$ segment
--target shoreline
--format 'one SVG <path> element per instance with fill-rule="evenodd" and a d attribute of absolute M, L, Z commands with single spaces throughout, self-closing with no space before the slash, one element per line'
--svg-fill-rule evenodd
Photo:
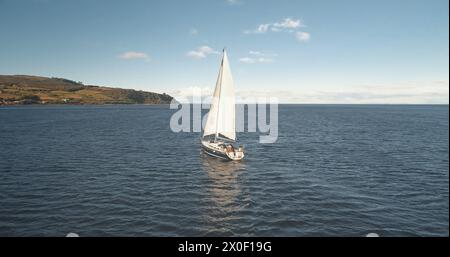
<path fill-rule="evenodd" d="M 41 104 L 43 103 L 23 104 L 4 104 L 0 103 L 0 107 L 21 106 L 108 106 L 112 105 L 133 106 L 131 105 L 140 106 L 154 106 L 165 105 L 169 105 L 172 103 L 159 103 L 155 104 L 151 103 L 49 103 Z M 404 104 L 402 103 L 396 104 L 351 104 L 333 103 L 280 103 L 277 105 L 288 106 L 427 106 L 448 107 L 450 104 L 424 104 L 420 103 L 416 104 Z M 247 105 L 244 103 L 239 103 L 235 105 Z M 194 103 L 188 103 L 192 105 Z M 183 104 L 182 102 L 178 104 Z"/>

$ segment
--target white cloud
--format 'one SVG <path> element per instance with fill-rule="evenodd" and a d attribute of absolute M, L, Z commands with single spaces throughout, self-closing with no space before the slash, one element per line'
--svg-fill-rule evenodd
<path fill-rule="evenodd" d="M 249 51 L 249 55 L 259 56 L 272 57 L 278 56 L 278 55 L 273 53 L 269 53 L 258 51 Z"/>
<path fill-rule="evenodd" d="M 148 61 L 150 60 L 150 58 L 146 53 L 142 52 L 128 51 L 129 52 L 125 52 L 118 56 L 121 59 L 127 60 L 140 59 Z"/>
<path fill-rule="evenodd" d="M 256 31 L 258 33 L 266 33 L 270 25 L 271 24 L 263 24 L 259 25 L 259 26 Z"/>
<path fill-rule="evenodd" d="M 243 63 L 252 64 L 250 63 L 255 63 L 255 59 L 254 58 L 246 57 L 242 57 L 244 58 L 240 58 L 239 61 Z"/>
<path fill-rule="evenodd" d="M 306 32 L 298 31 L 300 32 L 296 32 L 296 36 L 297 40 L 301 42 L 305 42 L 309 41 L 311 37 L 310 34 L 311 33 Z"/>
<path fill-rule="evenodd" d="M 263 54 L 261 52 L 257 51 L 249 51 L 249 54 L 254 55 L 258 55 Z"/>
<path fill-rule="evenodd" d="M 209 55 L 214 54 L 219 54 L 219 52 L 208 46 L 202 46 L 194 50 L 190 51 L 186 53 L 187 56 L 191 58 L 197 59 L 201 59 L 205 58 Z"/>
<path fill-rule="evenodd" d="M 273 59 L 266 58 L 260 57 L 261 58 L 257 58 L 243 57 L 245 58 L 240 58 L 239 61 L 243 63 L 249 64 L 258 63 L 269 63 L 273 62 Z"/>
<path fill-rule="evenodd" d="M 417 81 L 415 82 L 407 82 L 392 84 L 375 84 L 361 85 L 341 86 L 340 89 L 319 89 L 289 90 L 283 90 L 263 91 L 259 90 L 253 91 L 249 90 L 245 91 L 239 91 L 238 95 L 242 97 L 249 97 L 268 96 L 277 97 L 280 103 L 326 104 L 449 104 L 449 85 L 448 81 L 437 81 L 421 82 Z"/>
<path fill-rule="evenodd" d="M 183 103 L 201 103 L 207 98 L 212 96 L 213 92 L 213 88 L 209 87 L 205 87 L 191 86 L 192 87 L 179 88 L 168 92 L 168 94 L 175 98 L 178 102 Z"/>
<path fill-rule="evenodd" d="M 270 97 L 277 97 L 280 103 L 321 104 L 449 104 L 449 80 L 446 81 L 430 81 L 426 82 L 422 81 L 408 82 L 389 84 L 377 84 L 342 86 L 337 89 L 323 89 L 311 87 L 307 89 L 290 90 L 286 89 L 272 90 L 266 90 L 236 89 L 237 102 L 245 102 L 245 98 Z M 191 102 L 193 92 L 201 91 L 202 99 L 212 96 L 213 91 L 212 87 L 189 87 L 167 92 L 177 99 L 187 99 Z"/>
<path fill-rule="evenodd" d="M 260 34 L 265 33 L 269 31 L 280 32 L 278 31 L 293 32 L 297 29 L 301 27 L 305 27 L 305 26 L 301 21 L 300 19 L 284 18 L 281 22 L 269 23 L 260 24 L 256 29 L 252 30 L 245 30 L 244 33 L 249 34 Z"/>
<path fill-rule="evenodd" d="M 296 38 L 300 41 L 305 42 L 310 39 L 310 33 L 298 31 L 299 28 L 306 27 L 300 19 L 286 18 L 281 21 L 273 23 L 266 23 L 258 25 L 257 29 L 251 30 L 244 30 L 244 34 L 264 34 L 270 32 L 278 32 L 295 33 Z"/>
<path fill-rule="evenodd" d="M 272 57 L 278 56 L 275 54 L 271 54 L 265 53 L 258 51 L 249 51 L 249 55 L 252 57 L 244 57 L 239 59 L 240 62 L 243 63 L 247 64 L 262 63 L 270 63 L 274 62 L 274 59 Z"/>
<path fill-rule="evenodd" d="M 269 27 L 272 25 L 270 24 L 261 24 L 254 30 L 247 30 L 243 32 L 246 34 L 262 34 L 266 33 L 269 29 Z"/>
<path fill-rule="evenodd" d="M 274 60 L 270 58 L 261 57 L 257 59 L 259 63 L 270 63 L 274 62 Z"/>
<path fill-rule="evenodd" d="M 299 19 L 295 20 L 294 20 L 291 18 L 286 18 L 281 22 L 277 22 L 273 24 L 273 27 L 277 28 L 286 29 L 295 29 L 301 27 L 305 27 Z"/>

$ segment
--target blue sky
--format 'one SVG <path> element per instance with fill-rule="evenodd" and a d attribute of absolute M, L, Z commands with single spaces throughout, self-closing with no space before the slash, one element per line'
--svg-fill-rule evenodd
<path fill-rule="evenodd" d="M 188 95 L 191 88 L 203 88 L 207 94 L 213 89 L 219 67 L 221 48 L 227 47 L 237 92 L 243 96 L 278 96 L 281 102 L 308 103 L 448 103 L 449 35 L 449 0 L 385 0 L 371 1 L 355 0 L 329 1 L 275 0 L 167 0 L 163 1 L 59 0 L 0 0 L 0 74 L 24 74 L 63 77 L 81 81 L 87 84 L 104 85 L 168 93 L 178 96 Z"/>

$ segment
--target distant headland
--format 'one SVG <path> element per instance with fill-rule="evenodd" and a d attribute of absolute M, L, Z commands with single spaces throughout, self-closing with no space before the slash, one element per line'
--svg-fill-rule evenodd
<path fill-rule="evenodd" d="M 81 82 L 71 80 L 62 78 L 21 75 L 0 75 L 0 105 L 42 104 L 168 104 L 172 101 L 173 97 L 164 93 L 160 94 L 151 92 L 139 91 L 130 89 L 126 89 L 89 85 L 85 85 Z"/>

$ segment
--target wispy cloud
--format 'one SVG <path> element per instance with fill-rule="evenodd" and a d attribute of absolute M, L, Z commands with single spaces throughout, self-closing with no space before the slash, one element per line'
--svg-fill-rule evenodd
<path fill-rule="evenodd" d="M 252 30 L 245 30 L 244 33 L 247 34 L 263 34 L 269 31 L 269 29 L 271 25 L 272 24 L 260 24 L 256 29 Z"/>
<path fill-rule="evenodd" d="M 347 86 L 342 86 L 338 89 L 333 90 L 329 89 L 288 90 L 268 91 L 260 91 L 254 92 L 248 91 L 239 93 L 244 96 L 251 95 L 272 96 L 277 97 L 281 103 L 303 103 L 326 104 L 449 104 L 449 85 L 448 81 L 430 81 L 426 82 L 415 81 L 413 82 L 404 82 L 392 84 L 388 83 L 384 84 L 351 85 Z"/>
<path fill-rule="evenodd" d="M 250 64 L 254 63 L 256 62 L 254 58 L 246 57 L 242 57 L 244 58 L 240 58 L 239 61 L 243 63 Z"/>
<path fill-rule="evenodd" d="M 335 90 L 317 89 L 291 90 L 287 89 L 269 90 L 236 90 L 237 103 L 245 103 L 249 98 L 268 97 L 276 97 L 280 103 L 320 104 L 449 104 L 449 81 L 434 81 L 422 82 L 416 81 L 414 82 L 405 82 L 393 84 L 375 84 L 346 86 Z M 213 87 L 187 87 L 168 92 L 178 100 L 192 101 L 193 92 L 202 92 L 202 100 L 212 95 Z"/>
<path fill-rule="evenodd" d="M 311 37 L 310 33 L 298 30 L 307 26 L 299 19 L 294 19 L 289 17 L 282 20 L 282 21 L 271 23 L 264 23 L 257 25 L 256 29 L 248 30 L 244 30 L 244 34 L 265 34 L 269 32 L 278 32 L 295 33 L 296 38 L 301 42 L 308 42 Z"/>
<path fill-rule="evenodd" d="M 269 26 L 270 28 L 271 24 L 260 24 L 256 29 L 250 30 L 246 30 L 245 29 L 244 34 L 263 34 L 269 31 Z"/>
<path fill-rule="evenodd" d="M 274 60 L 269 58 L 260 57 L 258 58 L 244 57 L 239 59 L 240 62 L 248 64 L 259 63 L 270 63 L 274 62 Z"/>
<path fill-rule="evenodd" d="M 300 32 L 296 32 L 296 37 L 298 41 L 302 42 L 306 42 L 310 40 L 310 33 L 306 32 L 304 32 L 298 31 Z"/>
<path fill-rule="evenodd" d="M 251 51 L 253 50 L 249 51 L 250 56 L 251 55 L 260 56 L 264 56 L 268 57 L 269 56 L 273 57 L 278 56 L 278 55 L 274 53 L 270 53 L 258 51 Z"/>
<path fill-rule="evenodd" d="M 209 87 L 190 86 L 190 87 L 179 88 L 168 92 L 169 94 L 175 98 L 178 102 L 183 103 L 203 103 L 207 98 L 212 96 L 213 92 L 213 88 Z"/>
<path fill-rule="evenodd" d="M 130 60 L 139 59 L 147 61 L 151 60 L 150 59 L 150 58 L 146 53 L 142 52 L 128 51 L 129 52 L 125 52 L 119 55 L 118 58 L 125 60 Z"/>
<path fill-rule="evenodd" d="M 305 26 L 301 20 L 300 19 L 286 18 L 281 21 L 273 23 L 265 23 L 258 25 L 256 29 L 250 30 L 245 30 L 244 33 L 247 34 L 263 34 L 271 31 L 276 32 L 284 31 L 285 32 L 293 32 L 297 29 Z"/>
<path fill-rule="evenodd" d="M 242 63 L 248 64 L 261 63 L 270 63 L 274 62 L 274 57 L 278 56 L 275 54 L 266 53 L 259 51 L 249 51 L 249 56 L 243 57 L 238 60 Z"/>
<path fill-rule="evenodd" d="M 263 53 L 259 51 L 249 51 L 249 54 L 255 55 L 259 55 Z"/>
<path fill-rule="evenodd" d="M 202 46 L 194 50 L 190 51 L 186 53 L 186 57 L 187 56 L 194 59 L 201 59 L 205 58 L 209 55 L 214 54 L 219 54 L 219 52 L 208 46 Z"/>
<path fill-rule="evenodd" d="M 274 29 L 275 28 L 284 29 L 296 29 L 302 27 L 304 27 L 304 25 L 299 19 L 295 20 L 291 18 L 286 18 L 281 22 L 277 22 L 273 24 Z"/>

